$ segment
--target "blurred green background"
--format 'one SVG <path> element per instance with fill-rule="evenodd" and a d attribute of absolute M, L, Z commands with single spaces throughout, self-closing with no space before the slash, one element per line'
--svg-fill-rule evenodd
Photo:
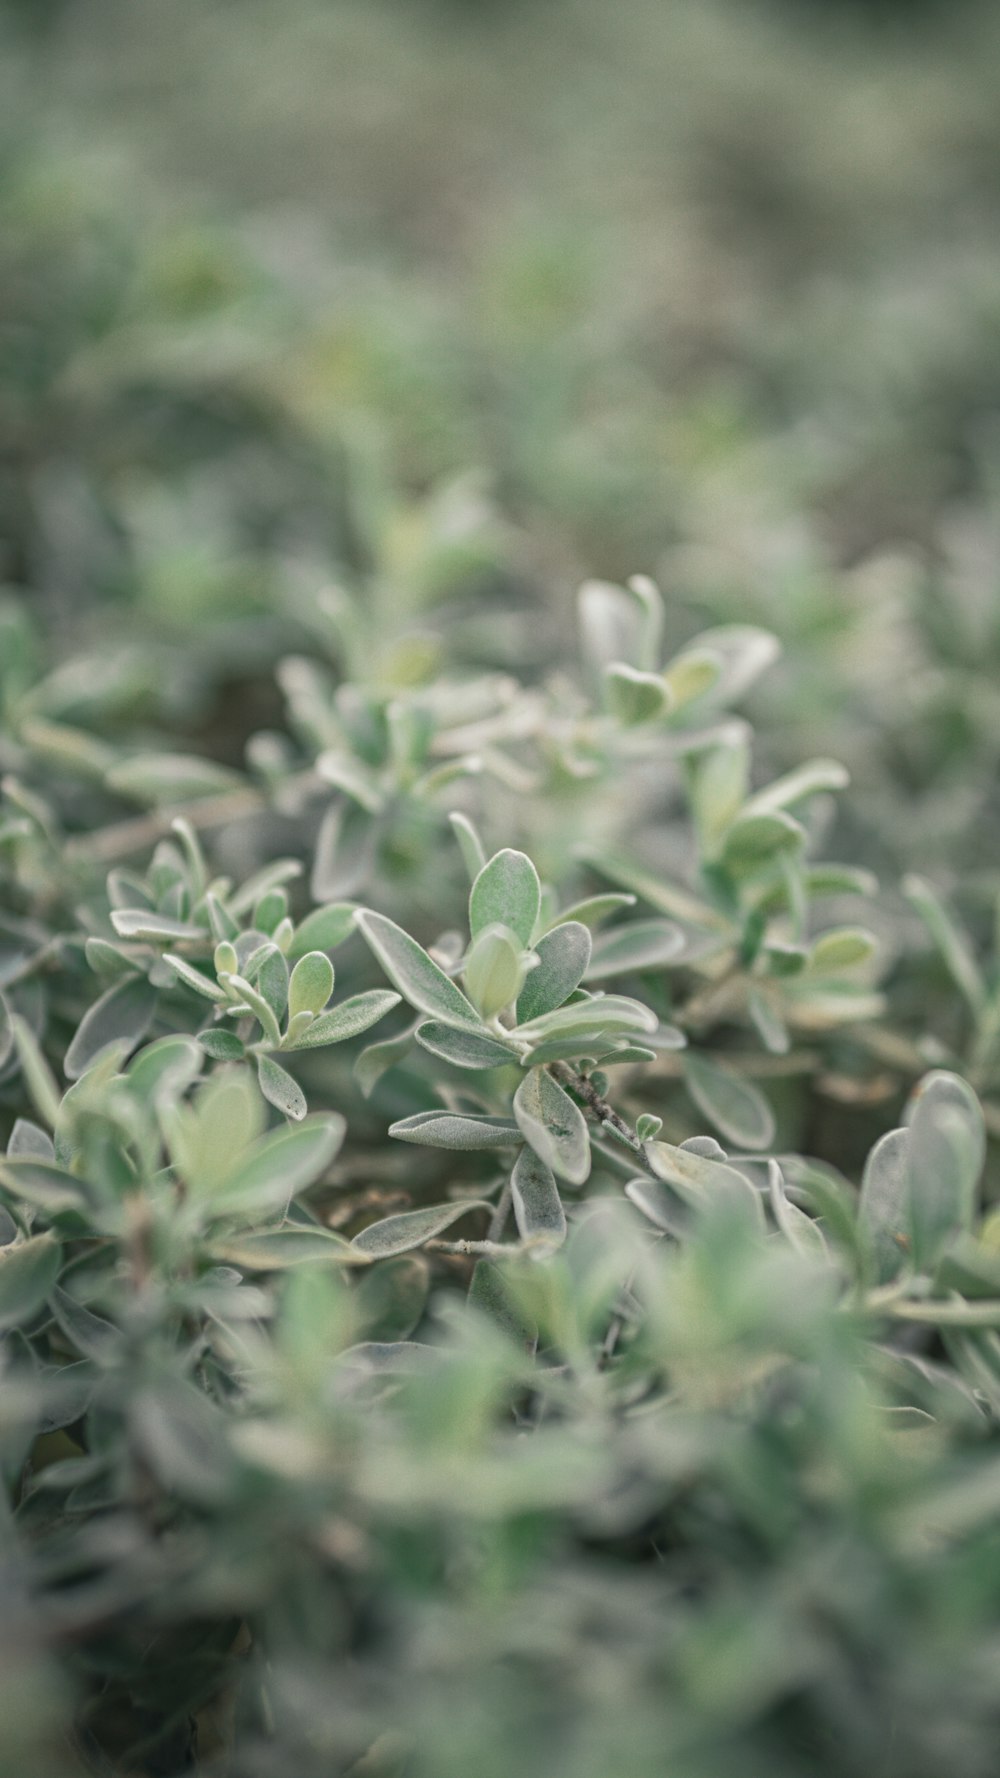
<path fill-rule="evenodd" d="M 276 654 L 309 647 L 312 592 L 329 577 L 381 586 L 401 616 L 443 607 L 466 660 L 543 666 L 561 651 L 569 590 L 583 574 L 654 573 L 667 591 L 677 643 L 709 621 L 739 617 L 775 628 L 787 654 L 753 708 L 766 754 L 778 766 L 817 750 L 845 756 L 855 776 L 852 845 L 874 864 L 992 874 L 1000 736 L 997 486 L 1000 481 L 1000 113 L 995 102 L 1000 20 L 996 7 L 839 0 L 304 0 L 7 0 L 2 16 L 0 280 L 0 573 L 27 598 L 57 655 L 100 650 L 106 724 L 126 706 L 236 762 L 250 732 L 279 718 L 269 672 Z"/>

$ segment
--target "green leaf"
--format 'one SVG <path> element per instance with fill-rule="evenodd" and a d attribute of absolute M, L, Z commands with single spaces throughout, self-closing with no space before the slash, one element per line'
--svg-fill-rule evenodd
<path fill-rule="evenodd" d="M 296 1122 L 300 1121 L 306 1116 L 308 1108 L 304 1093 L 299 1085 L 289 1073 L 268 1055 L 260 1054 L 257 1058 L 257 1071 L 260 1088 L 266 1100 L 284 1115 Z"/>
<path fill-rule="evenodd" d="M 395 1138 L 417 1144 L 466 1151 L 474 1151 L 509 1146 L 521 1140 L 518 1126 L 513 1120 L 489 1114 L 458 1113 L 442 1109 L 419 1112 L 390 1125 L 388 1134 Z"/>
<path fill-rule="evenodd" d="M 266 955 L 255 971 L 255 979 L 258 990 L 280 1025 L 288 1003 L 289 987 L 289 973 L 285 957 L 277 947 L 270 947 Z M 250 974 L 249 961 L 246 974 Z"/>
<path fill-rule="evenodd" d="M 107 786 L 117 794 L 147 805 L 185 802 L 202 797 L 221 794 L 241 786 L 243 781 L 238 774 L 210 760 L 182 754 L 137 754 L 113 766 L 106 776 Z"/>
<path fill-rule="evenodd" d="M 640 671 L 622 662 L 614 662 L 606 667 L 604 674 L 604 690 L 607 709 L 614 718 L 625 726 L 639 725 L 663 716 L 671 706 L 670 689 L 661 674 Z"/>
<path fill-rule="evenodd" d="M 523 1241 L 553 1249 L 561 1244 L 566 1234 L 566 1217 L 553 1172 L 538 1156 L 532 1147 L 525 1145 L 517 1158 L 511 1176 L 511 1200 L 516 1226 Z"/>
<path fill-rule="evenodd" d="M 29 1157 L 12 1157 L 8 1154 L 0 1163 L 0 1182 L 12 1196 L 40 1210 L 49 1218 L 67 1211 L 85 1214 L 91 1203 L 91 1190 L 80 1178 L 46 1159 Z"/>
<path fill-rule="evenodd" d="M 805 1256 L 829 1260 L 830 1255 L 825 1236 L 815 1220 L 788 1199 L 784 1176 L 778 1163 L 772 1159 L 768 1161 L 768 1179 L 771 1207 L 777 1225 L 792 1247 Z"/>
<path fill-rule="evenodd" d="M 36 1109 L 49 1128 L 54 1128 L 59 1116 L 61 1094 L 32 1029 L 23 1018 L 15 1014 L 11 1020 L 14 1039 L 24 1080 Z"/>
<path fill-rule="evenodd" d="M 474 881 L 486 862 L 486 854 L 480 837 L 475 827 L 469 818 L 461 812 L 452 812 L 448 817 L 459 845 L 470 882 Z"/>
<path fill-rule="evenodd" d="M 766 1049 L 772 1054 L 785 1055 L 790 1047 L 790 1037 L 781 1015 L 764 992 L 755 987 L 749 987 L 747 995 L 747 1008 L 751 1019 Z"/>
<path fill-rule="evenodd" d="M 773 1140 L 775 1131 L 773 1114 L 764 1096 L 747 1081 L 691 1050 L 685 1052 L 682 1063 L 686 1085 L 694 1102 L 720 1133 L 740 1148 L 757 1149 L 768 1147 Z"/>
<path fill-rule="evenodd" d="M 514 1035 L 532 1043 L 587 1029 L 599 1030 L 610 1035 L 621 1031 L 655 1033 L 658 1027 L 657 1015 L 640 1002 L 624 996 L 601 994 L 586 997 L 536 1017 L 515 1028 Z"/>
<path fill-rule="evenodd" d="M 309 1117 L 296 1128 L 277 1131 L 263 1138 L 213 1190 L 207 1204 L 214 1217 L 238 1216 L 247 1220 L 263 1219 L 286 1211 L 290 1199 L 316 1180 L 329 1166 L 340 1149 L 346 1129 L 345 1121 L 338 1113 Z"/>
<path fill-rule="evenodd" d="M 128 908 L 124 909 L 112 909 L 110 916 L 111 923 L 119 936 L 124 938 L 169 943 L 187 940 L 205 940 L 208 935 L 202 928 L 188 921 L 177 919 L 142 909 Z"/>
<path fill-rule="evenodd" d="M 340 901 L 327 904 L 314 910 L 296 927 L 287 955 L 292 962 L 313 951 L 327 952 L 337 948 L 351 936 L 355 926 L 354 916 L 358 905 L 350 901 Z"/>
<path fill-rule="evenodd" d="M 355 1339 L 367 1341 L 402 1341 L 411 1336 L 421 1320 L 427 1303 L 430 1280 L 430 1267 L 425 1256 L 412 1252 L 370 1266 L 359 1278 L 352 1294 L 352 1315 Z"/>
<path fill-rule="evenodd" d="M 200 1086 L 191 1104 L 169 1104 L 159 1110 L 172 1162 L 194 1199 L 211 1197 L 261 1135 L 266 1114 L 260 1096 L 245 1069 L 231 1069 L 210 1078 Z"/>
<path fill-rule="evenodd" d="M 268 1040 L 276 1047 L 280 1045 L 281 1033 L 275 1013 L 266 999 L 241 975 L 221 970 L 220 979 L 231 992 L 253 1012 Z"/>
<path fill-rule="evenodd" d="M 184 959 L 171 953 L 165 953 L 163 960 L 186 985 L 205 998 L 216 1003 L 224 1003 L 226 996 L 215 981 L 208 978 Z"/>
<path fill-rule="evenodd" d="M 334 988 L 334 969 L 328 958 L 322 950 L 314 950 L 301 957 L 293 969 L 288 989 L 288 1011 L 290 1019 L 300 1012 L 306 1011 L 318 1015 L 326 1007 Z"/>
<path fill-rule="evenodd" d="M 484 1019 L 491 1019 L 516 1000 L 528 972 L 527 965 L 530 954 L 524 951 L 517 936 L 509 927 L 496 924 L 480 929 L 466 956 L 463 970 L 465 982 L 470 997 Z"/>
<path fill-rule="evenodd" d="M 390 980 L 404 998 L 417 1010 L 450 1025 L 482 1032 L 485 1025 L 476 1010 L 457 987 L 433 961 L 418 943 L 386 916 L 364 908 L 354 916 L 359 929 Z"/>
<path fill-rule="evenodd" d="M 0 1068 L 4 1067 L 13 1052 L 15 1043 L 12 1015 L 10 1007 L 4 995 L 0 992 Z"/>
<path fill-rule="evenodd" d="M 574 1184 L 582 1184 L 589 1176 L 591 1161 L 590 1145 L 586 1122 L 580 1109 L 544 1067 L 534 1067 L 526 1074 L 514 1097 L 513 1108 L 521 1133 L 540 1160 L 558 1176 Z"/>
<path fill-rule="evenodd" d="M 287 1047 L 294 1050 L 311 1049 L 345 1041 L 355 1037 L 377 1022 L 400 1003 L 400 996 L 390 990 L 369 990 L 349 998 L 330 1010 L 316 1017 Z"/>
<path fill-rule="evenodd" d="M 78 1080 L 109 1047 L 122 1045 L 124 1055 L 130 1053 L 139 1043 L 151 1024 L 158 1000 L 157 992 L 144 977 L 132 977 L 112 987 L 91 1006 L 78 1027 L 66 1053 L 63 1066 L 67 1080 Z"/>
<path fill-rule="evenodd" d="M 32 1320 L 45 1303 L 58 1278 L 62 1257 L 62 1246 L 49 1232 L 0 1248 L 0 1329 L 21 1326 Z"/>
<path fill-rule="evenodd" d="M 597 894 L 580 900 L 566 908 L 558 918 L 558 924 L 577 922 L 590 928 L 595 926 L 618 911 L 635 906 L 636 896 L 627 892 L 612 891 Z"/>
<path fill-rule="evenodd" d="M 407 1057 L 418 1025 L 414 1024 L 402 1032 L 390 1038 L 366 1046 L 356 1059 L 353 1071 L 363 1097 L 368 1099 L 384 1074 Z"/>
<path fill-rule="evenodd" d="M 529 947 L 538 917 L 541 899 L 541 887 L 534 865 L 524 853 L 505 848 L 494 855 L 478 874 L 472 886 L 469 904 L 470 930 L 474 938 L 487 927 L 497 924 L 509 927 L 524 946 Z"/>
<path fill-rule="evenodd" d="M 54 1143 L 44 1130 L 29 1119 L 17 1118 L 14 1123 L 7 1147 L 7 1158 L 39 1159 L 52 1162 L 55 1158 Z"/>
<path fill-rule="evenodd" d="M 233 1033 L 220 1028 L 199 1033 L 198 1042 L 207 1055 L 216 1061 L 239 1061 L 244 1059 L 246 1052 L 245 1044 Z"/>
<path fill-rule="evenodd" d="M 174 1034 L 144 1046 L 128 1065 L 125 1078 L 131 1091 L 143 1104 L 153 1104 L 161 1095 L 179 1097 L 199 1075 L 203 1065 L 198 1043 L 186 1035 Z"/>
<path fill-rule="evenodd" d="M 549 930 L 533 947 L 539 963 L 529 972 L 517 1000 L 517 1020 L 522 1024 L 561 1006 L 583 979 L 592 952 L 592 938 L 585 924 L 579 921 L 564 921 Z"/>
<path fill-rule="evenodd" d="M 911 1239 L 908 1160 L 910 1132 L 902 1128 L 887 1132 L 875 1145 L 869 1153 L 863 1173 L 858 1212 L 858 1226 L 873 1257 L 876 1281 L 886 1282 L 897 1276 L 907 1262 Z"/>
<path fill-rule="evenodd" d="M 462 1030 L 433 1021 L 425 1021 L 416 1028 L 415 1037 L 423 1048 L 458 1067 L 480 1070 L 490 1069 L 517 1061 L 519 1052 L 496 1038 Z"/>
<path fill-rule="evenodd" d="M 685 947 L 686 939 L 682 929 L 670 921 L 653 918 L 646 920 L 639 920 L 609 930 L 595 938 L 591 959 L 584 978 L 589 982 L 603 979 L 626 972 L 659 967 L 676 960 Z"/>
<path fill-rule="evenodd" d="M 821 975 L 859 966 L 870 961 L 876 950 L 876 941 L 873 934 L 861 927 L 845 927 L 828 930 L 815 941 L 809 952 L 807 966 L 810 975 Z"/>
<path fill-rule="evenodd" d="M 283 1270 L 306 1263 L 327 1262 L 341 1264 L 358 1264 L 357 1257 L 347 1240 L 331 1231 L 291 1224 L 282 1228 L 254 1233 L 235 1233 L 213 1241 L 211 1252 L 214 1259 L 253 1271 L 267 1272 Z"/>
<path fill-rule="evenodd" d="M 763 1211 L 758 1193 L 744 1174 L 724 1161 L 703 1154 L 687 1144 L 678 1147 L 659 1140 L 653 1140 L 644 1144 L 644 1153 L 656 1176 L 676 1189 L 694 1207 L 729 1205 L 744 1215 L 760 1230 L 764 1225 Z"/>
<path fill-rule="evenodd" d="M 722 850 L 722 860 L 726 868 L 735 875 L 748 873 L 773 863 L 783 856 L 801 852 L 805 841 L 805 831 L 794 818 L 782 812 L 741 817 L 734 821 L 726 833 Z"/>
<path fill-rule="evenodd" d="M 903 879 L 902 888 L 904 894 L 920 915 L 954 983 L 977 1017 L 982 1011 L 987 1001 L 986 986 L 967 936 L 942 903 L 931 886 L 921 877 L 911 874 Z"/>
<path fill-rule="evenodd" d="M 420 1209 L 395 1215 L 369 1226 L 352 1240 L 352 1248 L 369 1260 L 381 1259 L 411 1251 L 438 1236 L 471 1210 L 489 1209 L 490 1205 L 474 1200 L 464 1201 Z"/>
<path fill-rule="evenodd" d="M 907 1165 L 913 1261 L 918 1269 L 929 1270 L 945 1248 L 958 1234 L 972 1230 L 978 1186 L 985 1160 L 986 1138 L 983 1114 L 975 1093 L 963 1079 L 953 1073 L 934 1071 L 916 1086 L 903 1115 L 909 1130 Z"/>
<path fill-rule="evenodd" d="M 748 800 L 742 812 L 744 817 L 768 814 L 787 809 L 818 793 L 843 790 L 849 783 L 849 774 L 843 765 L 835 760 L 819 758 L 806 762 L 773 782 Z"/>

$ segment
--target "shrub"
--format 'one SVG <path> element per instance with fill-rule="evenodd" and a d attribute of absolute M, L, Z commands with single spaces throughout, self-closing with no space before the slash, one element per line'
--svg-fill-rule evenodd
<path fill-rule="evenodd" d="M 124 731 L 66 668 L 46 674 L 24 605 L 5 606 L 8 777 L 4 780 L 0 1184 L 4 1622 L 4 1771 L 320 1775 L 609 1774 L 988 1774 L 996 1747 L 999 1240 L 981 1187 L 996 1066 L 996 972 L 925 881 L 907 884 L 941 959 L 934 1004 L 948 1010 L 953 1038 L 912 1025 L 925 954 L 886 956 L 874 879 L 821 854 L 843 768 L 824 758 L 762 780 L 739 704 L 776 657 L 774 638 L 751 626 L 720 625 L 675 647 L 657 588 L 640 576 L 624 587 L 589 581 L 577 597 L 579 656 L 536 678 L 463 671 L 423 620 L 390 634 L 366 596 L 327 594 L 312 616 L 327 646 L 279 665 L 287 726 L 251 740 L 245 771 Z"/>

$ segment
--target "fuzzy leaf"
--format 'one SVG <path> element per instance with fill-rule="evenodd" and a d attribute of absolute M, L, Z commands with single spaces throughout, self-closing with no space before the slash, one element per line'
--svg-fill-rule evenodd
<path fill-rule="evenodd" d="M 518 1126 L 513 1120 L 488 1114 L 457 1113 L 442 1109 L 419 1112 L 390 1125 L 388 1134 L 398 1139 L 421 1145 L 471 1151 L 509 1146 L 521 1140 Z"/>
<path fill-rule="evenodd" d="M 130 1053 L 139 1043 L 151 1024 L 158 998 L 156 991 L 144 977 L 132 977 L 112 987 L 89 1008 L 71 1041 L 64 1060 L 64 1072 L 68 1080 L 78 1080 L 109 1047 L 122 1045 L 124 1055 Z"/>
<path fill-rule="evenodd" d="M 910 1132 L 901 1128 L 886 1133 L 870 1151 L 863 1173 L 857 1222 L 872 1252 L 877 1282 L 888 1282 L 903 1269 L 910 1246 L 909 1180 L 907 1162 Z"/>
<path fill-rule="evenodd" d="M 986 1136 L 982 1110 L 973 1090 L 959 1075 L 937 1070 L 918 1083 L 903 1115 L 909 1129 L 907 1163 L 913 1260 L 918 1269 L 929 1269 L 947 1244 L 960 1233 L 971 1231 L 979 1182 L 985 1160 Z"/>
<path fill-rule="evenodd" d="M 450 1025 L 482 1032 L 485 1025 L 473 1006 L 416 941 L 387 917 L 370 910 L 359 910 L 355 917 L 359 929 L 392 983 L 415 1009 Z"/>
<path fill-rule="evenodd" d="M 266 1218 L 285 1211 L 291 1198 L 313 1182 L 331 1163 L 341 1146 L 346 1128 L 345 1121 L 339 1114 L 331 1113 L 310 1117 L 295 1129 L 279 1130 L 265 1137 L 255 1145 L 232 1172 L 215 1187 L 207 1203 L 213 1217 L 236 1216 L 249 1220 Z"/>
<path fill-rule="evenodd" d="M 655 1139 L 645 1144 L 646 1157 L 657 1176 L 680 1192 L 687 1202 L 696 1207 L 727 1202 L 749 1216 L 756 1227 L 762 1229 L 764 1225 L 763 1213 L 758 1193 L 744 1174 L 724 1161 L 702 1154 L 692 1145 L 687 1144 L 677 1147 Z"/>
<path fill-rule="evenodd" d="M 580 921 L 565 921 L 550 929 L 534 946 L 539 962 L 529 973 L 517 1000 L 517 1020 L 523 1024 L 561 1006 L 582 980 L 591 956 L 592 940 L 588 928 Z"/>
<path fill-rule="evenodd" d="M 288 989 L 288 1011 L 290 1019 L 300 1012 L 306 1011 L 318 1015 L 326 1007 L 334 988 L 334 968 L 323 951 L 314 950 L 301 957 L 293 969 Z"/>
<path fill-rule="evenodd" d="M 525 980 L 529 953 L 524 952 L 516 935 L 509 927 L 495 924 L 481 930 L 473 941 L 464 963 L 464 979 L 470 997 L 484 1019 L 491 1019 L 515 1001 Z"/>
<path fill-rule="evenodd" d="M 62 1247 L 51 1233 L 46 1233 L 0 1248 L 0 1328 L 9 1328 L 22 1325 L 31 1320 L 43 1306 L 58 1278 L 62 1256 Z"/>
<path fill-rule="evenodd" d="M 295 929 L 287 954 L 293 962 L 312 951 L 328 952 L 337 948 L 350 937 L 355 927 L 354 917 L 358 906 L 349 900 L 327 904 L 314 910 Z"/>
<path fill-rule="evenodd" d="M 434 1021 L 425 1021 L 416 1028 L 415 1038 L 425 1049 L 458 1067 L 481 1070 L 494 1068 L 518 1061 L 518 1052 L 494 1037 L 462 1030 Z"/>
<path fill-rule="evenodd" d="M 686 940 L 682 929 L 670 921 L 654 918 L 636 921 L 612 929 L 598 936 L 594 942 L 592 955 L 584 978 L 589 982 L 600 980 L 629 971 L 659 967 L 675 960 L 685 948 Z"/>
<path fill-rule="evenodd" d="M 472 886 L 469 904 L 470 931 L 474 937 L 491 925 L 500 924 L 510 928 L 524 946 L 529 946 L 539 914 L 541 889 L 537 873 L 531 860 L 522 852 L 505 848 L 494 855 L 478 874 Z"/>
<path fill-rule="evenodd" d="M 306 1115 L 308 1108 L 304 1093 L 299 1085 L 289 1073 L 268 1055 L 260 1054 L 257 1058 L 257 1071 L 260 1088 L 266 1100 L 284 1115 L 296 1122 L 301 1121 Z"/>
<path fill-rule="evenodd" d="M 216 982 L 208 978 L 184 959 L 167 952 L 162 961 L 170 967 L 181 981 L 204 998 L 217 1003 L 224 1003 L 226 997 Z"/>
<path fill-rule="evenodd" d="M 538 1156 L 532 1147 L 525 1145 L 517 1158 L 511 1176 L 511 1200 L 516 1225 L 522 1240 L 553 1247 L 560 1245 L 566 1236 L 566 1217 L 553 1172 Z"/>
<path fill-rule="evenodd" d="M 355 1037 L 377 1022 L 400 1003 L 400 996 L 390 990 L 367 990 L 351 997 L 330 1010 L 318 1016 L 286 1047 L 293 1050 L 311 1049 L 345 1041 Z"/>
<path fill-rule="evenodd" d="M 526 1074 L 514 1097 L 513 1110 L 522 1134 L 540 1160 L 558 1176 L 574 1184 L 582 1184 L 589 1176 L 591 1161 L 589 1137 L 583 1113 L 565 1091 L 543 1067 L 535 1067 Z"/>
<path fill-rule="evenodd" d="M 686 1051 L 682 1064 L 686 1084 L 693 1101 L 720 1133 L 739 1148 L 759 1149 L 769 1146 L 774 1136 L 774 1118 L 766 1099 L 754 1086 L 729 1070 L 692 1051 Z"/>
<path fill-rule="evenodd" d="M 357 1259 L 348 1242 L 334 1232 L 322 1228 L 290 1224 L 284 1227 L 261 1232 L 235 1233 L 213 1242 L 212 1255 L 217 1260 L 253 1271 L 264 1272 L 282 1270 L 305 1263 L 326 1262 L 356 1264 Z"/>
<path fill-rule="evenodd" d="M 438 1236 L 471 1210 L 491 1207 L 475 1200 L 465 1200 L 460 1202 L 424 1208 L 395 1215 L 371 1225 L 354 1238 L 351 1244 L 354 1251 L 371 1260 L 385 1258 L 411 1251 Z"/>

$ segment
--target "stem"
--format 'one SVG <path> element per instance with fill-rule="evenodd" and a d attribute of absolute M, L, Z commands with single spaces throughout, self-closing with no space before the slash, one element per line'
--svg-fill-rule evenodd
<path fill-rule="evenodd" d="M 600 1094 L 590 1080 L 565 1062 L 557 1062 L 550 1065 L 550 1073 L 563 1085 L 567 1087 L 582 1101 L 598 1124 L 610 1135 L 629 1148 L 642 1170 L 651 1178 L 659 1178 L 645 1156 L 645 1146 L 634 1130 Z"/>

